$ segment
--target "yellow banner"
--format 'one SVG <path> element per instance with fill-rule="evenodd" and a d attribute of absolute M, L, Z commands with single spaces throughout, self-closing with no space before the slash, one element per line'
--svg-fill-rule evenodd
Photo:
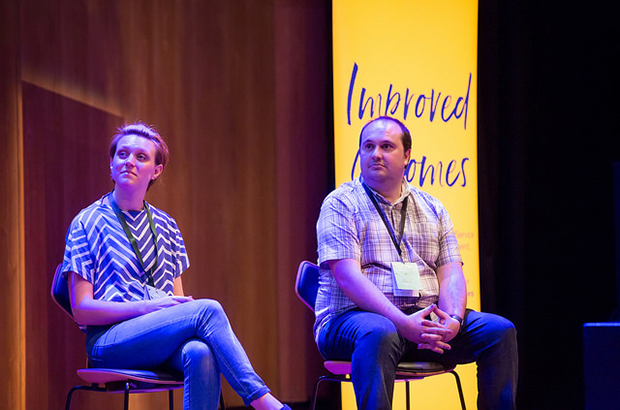
<path fill-rule="evenodd" d="M 357 156 L 359 130 L 371 119 L 383 115 L 393 116 L 403 121 L 411 131 L 413 140 L 410 163 L 405 176 L 409 182 L 441 200 L 452 217 L 463 258 L 468 290 L 468 307 L 479 310 L 478 204 L 477 199 L 477 26 L 478 0 L 443 0 L 437 1 L 403 0 L 366 1 L 333 0 L 334 117 L 336 186 L 359 175 Z M 458 408 L 458 398 L 452 375 L 444 375 L 412 383 L 412 404 L 419 408 Z M 457 371 L 462 378 L 468 407 L 475 408 L 476 388 L 475 365 L 458 366 Z M 352 390 L 343 384 L 343 408 L 355 408 Z M 395 392 L 394 408 L 404 408 L 403 389 L 399 386 Z"/>

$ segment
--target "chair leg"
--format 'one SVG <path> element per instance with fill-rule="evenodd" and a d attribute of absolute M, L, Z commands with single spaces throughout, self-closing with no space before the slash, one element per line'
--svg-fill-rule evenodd
<path fill-rule="evenodd" d="M 174 399 L 173 390 L 169 390 L 168 392 L 169 398 L 169 410 L 174 410 Z"/>
<path fill-rule="evenodd" d="M 456 372 L 457 371 L 452 370 L 449 372 L 454 375 L 456 382 L 460 400 L 462 410 L 466 410 L 466 406 L 465 402 L 461 383 L 460 378 Z"/>
<path fill-rule="evenodd" d="M 409 381 L 405 381 L 406 397 L 406 410 L 410 410 L 410 386 Z"/>
<path fill-rule="evenodd" d="M 324 376 L 320 376 L 315 382 L 315 383 L 311 400 L 310 409 L 311 410 L 315 410 L 316 402 L 319 386 Z"/>
<path fill-rule="evenodd" d="M 99 387 L 95 384 L 94 384 L 90 386 L 81 385 L 77 385 L 70 389 L 69 393 L 67 395 L 65 410 L 70 410 L 70 406 L 71 404 L 73 393 L 78 390 L 84 390 L 98 392 L 105 391 L 105 389 Z"/>
<path fill-rule="evenodd" d="M 324 381 L 332 381 L 336 382 L 341 383 L 344 381 L 342 378 L 331 377 L 326 375 L 322 376 L 320 376 L 316 381 L 314 386 L 313 393 L 311 401 L 310 410 L 315 410 L 316 406 L 316 402 L 318 395 L 318 391 L 320 383 Z"/>
<path fill-rule="evenodd" d="M 225 402 L 223 397 L 223 393 L 224 392 L 220 391 L 220 397 L 219 401 L 220 403 L 220 410 L 226 410 Z"/>
<path fill-rule="evenodd" d="M 65 410 L 70 410 L 70 406 L 72 398 L 73 393 L 77 390 L 79 390 L 83 387 L 81 386 L 73 386 L 75 387 L 71 388 L 67 395 Z"/>
<path fill-rule="evenodd" d="M 124 410 L 128 410 L 129 406 L 129 400 L 130 382 L 128 381 L 127 380 L 125 384 L 124 403 Z"/>

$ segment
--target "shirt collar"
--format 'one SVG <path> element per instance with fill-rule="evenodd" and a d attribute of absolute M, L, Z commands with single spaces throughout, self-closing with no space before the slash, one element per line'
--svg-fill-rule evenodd
<path fill-rule="evenodd" d="M 399 198 L 393 203 L 389 201 L 379 193 L 369 186 L 367 185 L 370 190 L 376 198 L 383 202 L 387 204 L 396 205 L 402 202 L 410 195 L 411 195 L 411 191 L 407 182 L 403 176 L 401 183 L 401 194 Z M 360 174 L 359 179 L 360 187 L 364 181 L 362 176 Z"/>

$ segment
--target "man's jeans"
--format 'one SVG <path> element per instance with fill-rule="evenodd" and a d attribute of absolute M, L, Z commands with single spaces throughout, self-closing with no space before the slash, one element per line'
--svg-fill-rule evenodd
<path fill-rule="evenodd" d="M 352 378 L 358 409 L 391 410 L 396 367 L 399 361 L 431 361 L 448 364 L 460 364 L 476 362 L 478 367 L 478 409 L 514 409 L 518 370 L 518 357 L 516 335 L 516 330 L 511 322 L 497 315 L 467 310 L 461 332 L 449 342 L 452 348 L 440 354 L 427 350 L 418 350 L 417 345 L 398 334 L 392 322 L 380 315 L 355 309 L 346 312 L 330 321 L 322 330 L 318 339 L 319 350 L 326 360 L 350 360 L 352 364 Z"/>
<path fill-rule="evenodd" d="M 169 366 L 184 373 L 184 409 L 217 409 L 220 391 L 220 371 L 248 407 L 249 403 L 269 392 L 265 384 L 255 372 L 242 346 L 233 332 L 227 317 L 221 306 L 216 300 L 200 299 L 157 311 L 107 327 L 89 327 L 86 344 L 89 361 L 93 366 L 115 368 L 135 368 L 139 369 Z"/>

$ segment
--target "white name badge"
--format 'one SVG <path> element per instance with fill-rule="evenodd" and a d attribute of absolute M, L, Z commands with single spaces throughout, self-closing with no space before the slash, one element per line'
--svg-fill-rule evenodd
<path fill-rule="evenodd" d="M 394 296 L 419 296 L 419 291 L 423 289 L 423 288 L 419 272 L 416 264 L 412 263 L 391 262 L 391 268 L 393 276 L 393 280 Z"/>
<path fill-rule="evenodd" d="M 166 292 L 156 288 L 149 285 L 146 285 L 147 290 L 149 297 L 150 300 L 160 298 L 167 296 Z"/>

